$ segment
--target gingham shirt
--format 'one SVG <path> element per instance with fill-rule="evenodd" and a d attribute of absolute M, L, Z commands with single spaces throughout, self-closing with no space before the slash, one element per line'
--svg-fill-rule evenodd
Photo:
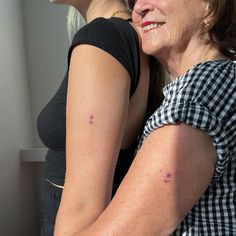
<path fill-rule="evenodd" d="M 214 145 L 216 149 L 218 158 L 214 176 L 210 185 L 207 190 L 198 202 L 187 215 L 184 220 L 172 235 L 192 235 L 196 236 L 203 235 L 217 236 L 236 235 L 236 65 L 233 61 L 227 60 L 216 60 L 216 61 L 200 63 L 188 70 L 185 75 L 177 77 L 176 80 L 166 86 L 163 90 L 165 98 L 162 104 L 149 119 L 146 123 L 139 147 L 147 136 L 156 129 L 167 124 L 174 124 L 183 122 L 191 126 L 205 131 L 212 137 Z"/>

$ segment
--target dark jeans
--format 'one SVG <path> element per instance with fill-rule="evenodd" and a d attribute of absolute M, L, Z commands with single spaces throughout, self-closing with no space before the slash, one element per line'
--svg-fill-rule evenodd
<path fill-rule="evenodd" d="M 42 182 L 42 207 L 43 219 L 40 236 L 53 236 L 55 224 L 56 217 L 60 202 L 61 199 L 62 189 L 58 188 L 47 181 L 48 180 L 43 179 Z"/>

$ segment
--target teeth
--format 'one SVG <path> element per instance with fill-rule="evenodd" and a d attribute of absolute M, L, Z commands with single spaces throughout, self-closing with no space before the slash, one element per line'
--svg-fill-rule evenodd
<path fill-rule="evenodd" d="M 162 25 L 161 23 L 157 24 L 159 23 L 153 23 L 149 25 L 143 27 L 143 30 L 146 31 L 151 29 L 158 28 Z"/>

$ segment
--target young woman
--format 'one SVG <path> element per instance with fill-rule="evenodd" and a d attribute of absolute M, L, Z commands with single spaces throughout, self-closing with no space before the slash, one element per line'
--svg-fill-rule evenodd
<path fill-rule="evenodd" d="M 149 68 L 149 60 L 139 49 L 139 39 L 130 19 L 130 12 L 125 4 L 119 0 L 56 0 L 52 2 L 70 5 L 77 9 L 85 19 L 87 24 L 75 34 L 68 55 L 68 70 L 62 83 L 56 94 L 39 115 L 38 122 L 38 131 L 43 142 L 49 148 L 46 158 L 45 171 L 43 181 L 43 206 L 44 214 L 41 235 L 53 235 L 56 215 L 60 203 L 60 208 L 57 218 L 56 235 L 71 235 L 75 230 L 82 229 L 93 222 L 96 217 L 103 211 L 111 199 L 113 189 L 113 194 L 126 173 L 133 159 L 137 138 L 144 123 L 145 117 L 153 111 L 158 103 L 156 93 L 160 85 Z"/>

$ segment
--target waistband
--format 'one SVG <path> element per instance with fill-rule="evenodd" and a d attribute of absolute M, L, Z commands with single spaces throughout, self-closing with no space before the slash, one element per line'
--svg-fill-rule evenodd
<path fill-rule="evenodd" d="M 46 181 L 52 185 L 58 188 L 63 189 L 64 187 L 64 186 L 56 184 L 51 181 L 47 178 L 45 178 Z"/>

